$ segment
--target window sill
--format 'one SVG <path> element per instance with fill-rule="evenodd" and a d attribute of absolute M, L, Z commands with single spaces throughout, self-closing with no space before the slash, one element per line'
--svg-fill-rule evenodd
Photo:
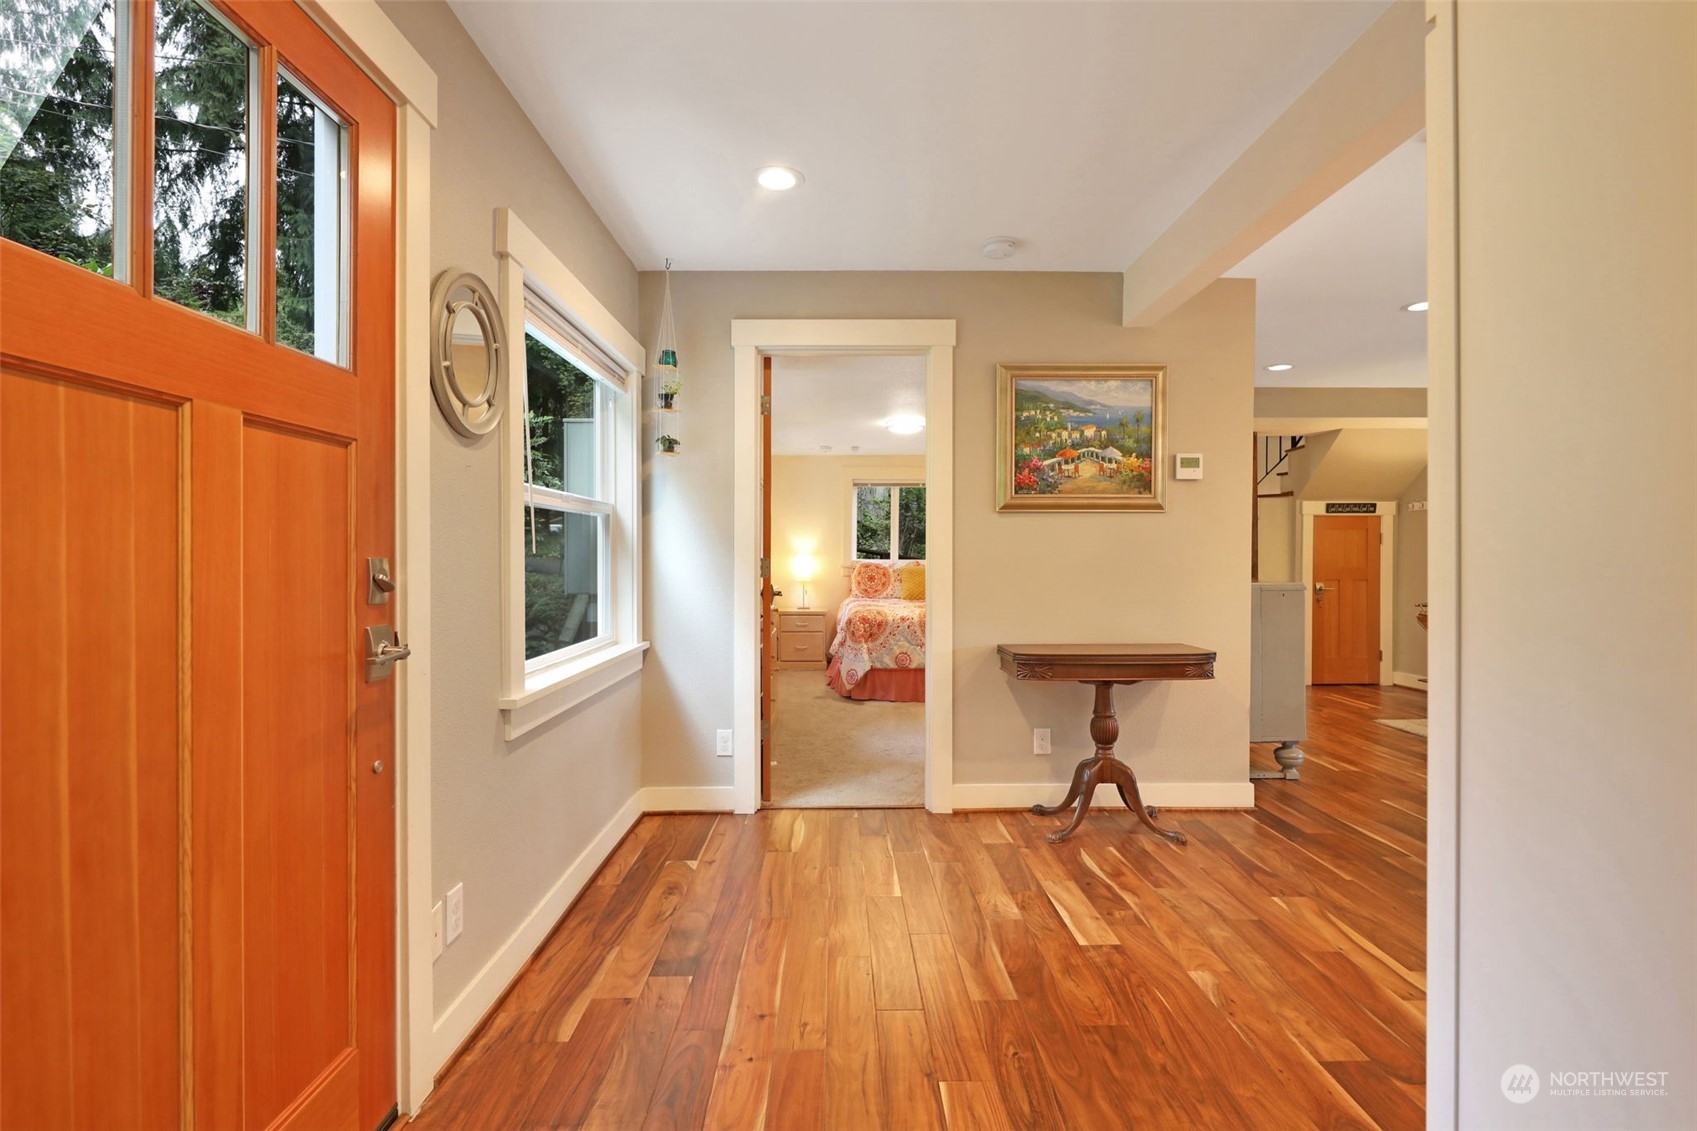
<path fill-rule="evenodd" d="M 503 715 L 506 739 L 515 739 L 641 670 L 649 643 L 644 641 L 633 644 L 613 645 L 529 676 L 522 694 L 501 697 L 498 703 Z"/>

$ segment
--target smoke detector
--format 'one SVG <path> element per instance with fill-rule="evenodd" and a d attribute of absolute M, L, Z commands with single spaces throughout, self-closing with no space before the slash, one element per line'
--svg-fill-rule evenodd
<path fill-rule="evenodd" d="M 995 260 L 1004 260 L 1013 256 L 1016 252 L 1019 245 L 1016 239 L 1004 236 L 991 238 L 983 244 L 981 250 L 983 255 L 987 258 Z"/>

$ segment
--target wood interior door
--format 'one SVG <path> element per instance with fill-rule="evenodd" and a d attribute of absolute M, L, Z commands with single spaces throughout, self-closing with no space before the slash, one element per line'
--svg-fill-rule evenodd
<path fill-rule="evenodd" d="M 1314 520 L 1313 553 L 1312 683 L 1317 684 L 1378 684 L 1380 664 L 1380 575 L 1381 527 L 1378 515 L 1315 516 Z"/>
<path fill-rule="evenodd" d="M 219 11 L 248 46 L 252 99 L 247 309 L 260 308 L 252 330 L 183 307 L 153 293 L 152 4 L 134 2 L 134 161 L 126 176 L 130 255 L 111 278 L 10 241 L 0 241 L 0 595 L 0 1096 L 0 1128 L 127 1127 L 371 1129 L 395 1106 L 394 681 L 367 682 L 363 629 L 392 622 L 393 604 L 368 604 L 367 557 L 394 557 L 395 107 L 295 4 L 231 3 Z M 281 65 L 343 122 L 345 190 L 336 230 L 345 232 L 345 365 L 277 343 L 277 68 Z"/>
<path fill-rule="evenodd" d="M 776 654 L 776 621 L 774 605 L 777 594 L 772 578 L 771 502 L 772 496 L 771 469 L 771 410 L 772 358 L 762 357 L 761 429 L 761 462 L 760 467 L 762 502 L 761 537 L 762 578 L 760 644 L 760 787 L 762 802 L 771 802 L 773 761 L 772 724 L 775 711 L 773 677 Z"/>

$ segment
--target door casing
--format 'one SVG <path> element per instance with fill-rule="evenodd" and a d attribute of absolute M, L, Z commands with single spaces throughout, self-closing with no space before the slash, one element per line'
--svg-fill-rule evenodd
<path fill-rule="evenodd" d="M 737 813 L 752 813 L 760 807 L 761 744 L 759 738 L 761 553 L 760 380 L 763 354 L 908 354 L 926 357 L 927 609 L 925 807 L 935 813 L 953 811 L 952 717 L 953 695 L 953 395 L 955 320 L 737 319 L 732 321 L 733 371 L 733 610 L 733 804 Z"/>

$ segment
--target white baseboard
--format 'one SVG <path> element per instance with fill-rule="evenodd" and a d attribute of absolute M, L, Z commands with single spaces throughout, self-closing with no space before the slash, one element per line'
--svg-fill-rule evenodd
<path fill-rule="evenodd" d="M 1392 681 L 1394 685 L 1424 691 L 1428 690 L 1428 677 L 1404 672 L 1394 672 Z"/>
<path fill-rule="evenodd" d="M 433 1063 L 436 1071 L 451 1056 L 511 984 L 569 906 L 644 811 L 643 802 L 646 791 L 639 789 L 619 810 L 454 1001 L 438 1016 L 433 1029 Z"/>
<path fill-rule="evenodd" d="M 643 812 L 732 812 L 735 808 L 735 789 L 730 786 L 706 787 L 645 787 L 640 793 Z"/>
<path fill-rule="evenodd" d="M 1168 808 L 1227 809 L 1246 809 L 1255 807 L 1254 785 L 1248 781 L 1238 782 L 1157 782 L 1139 783 L 1140 794 L 1145 804 Z M 1054 804 L 1065 795 L 1066 785 L 1058 783 L 957 783 L 953 787 L 953 806 L 955 810 L 1027 808 L 1036 803 Z M 1125 808 L 1114 789 L 1099 788 L 1092 805 L 1103 808 Z"/>

